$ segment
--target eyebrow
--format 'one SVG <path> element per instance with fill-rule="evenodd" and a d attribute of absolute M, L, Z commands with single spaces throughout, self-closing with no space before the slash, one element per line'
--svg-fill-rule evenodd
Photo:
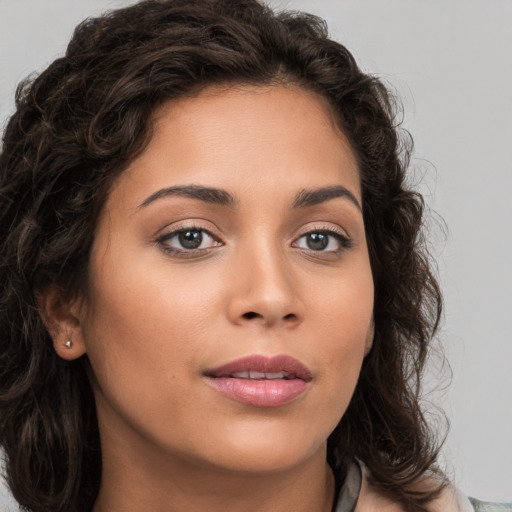
<path fill-rule="evenodd" d="M 187 197 L 200 200 L 207 203 L 223 206 L 234 207 L 238 204 L 237 199 L 226 190 L 198 185 L 187 185 L 162 188 L 149 196 L 140 204 L 138 208 L 146 207 L 150 204 L 159 199 L 174 196 Z M 299 191 L 293 203 L 293 208 L 303 208 L 320 204 L 327 201 L 337 198 L 346 198 L 356 206 L 361 211 L 361 206 L 356 197 L 346 188 L 337 184 L 336 186 L 329 186 L 316 189 L 303 189 Z"/>
<path fill-rule="evenodd" d="M 304 189 L 298 193 L 293 204 L 293 208 L 302 208 L 319 204 L 337 198 L 346 198 L 355 205 L 358 209 L 362 211 L 361 205 L 355 196 L 346 188 L 337 184 L 336 186 L 329 186 L 312 190 Z"/>
<path fill-rule="evenodd" d="M 200 200 L 207 203 L 223 206 L 233 207 L 237 204 L 237 200 L 231 194 L 224 190 L 210 187 L 206 187 L 198 185 L 189 185 L 185 186 L 181 186 L 169 187 L 161 189 L 152 194 L 141 203 L 138 208 L 142 208 L 147 206 L 157 200 L 162 198 L 176 196 L 187 197 Z"/>

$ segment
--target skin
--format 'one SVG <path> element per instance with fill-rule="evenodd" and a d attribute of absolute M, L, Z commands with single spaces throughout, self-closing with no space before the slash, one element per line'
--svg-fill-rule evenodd
<path fill-rule="evenodd" d="M 170 102 L 155 112 L 153 136 L 146 150 L 118 177 L 100 217 L 90 262 L 88 296 L 63 306 L 55 290 L 44 298 L 57 353 L 68 360 L 88 354 L 97 406 L 104 463 L 100 493 L 93 512 L 241 510 L 315 512 L 332 510 L 333 478 L 326 461 L 326 440 L 346 410 L 356 384 L 364 356 L 372 346 L 373 283 L 361 209 L 361 192 L 356 158 L 323 97 L 291 86 L 209 88 L 195 96 Z M 304 393 L 286 406 L 258 408 L 224 396 L 206 382 L 204 371 L 252 354 L 293 356 L 309 368 L 313 377 Z M 236 204 L 220 205 L 176 194 L 157 198 L 153 195 L 164 188 L 190 185 L 223 189 L 236 199 Z M 356 201 L 346 195 L 326 199 L 312 206 L 293 207 L 300 191 L 343 186 Z M 186 249 L 180 243 L 176 229 L 204 230 L 201 249 Z M 307 232 L 326 235 L 327 248 L 310 247 Z M 67 339 L 74 340 L 71 349 L 63 346 Z"/>

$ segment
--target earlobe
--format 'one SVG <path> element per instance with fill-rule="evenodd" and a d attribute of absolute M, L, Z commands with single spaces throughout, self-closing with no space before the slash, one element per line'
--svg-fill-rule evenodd
<path fill-rule="evenodd" d="M 366 337 L 365 346 L 365 351 L 364 355 L 367 356 L 371 350 L 372 349 L 375 332 L 375 324 L 373 318 L 372 318 L 370 326 Z"/>
<path fill-rule="evenodd" d="M 53 341 L 53 345 L 56 352 L 61 358 L 68 360 L 72 360 L 82 356 L 86 353 L 86 349 L 83 337 L 81 324 L 79 303 L 78 299 L 66 299 L 62 290 L 56 286 L 52 285 L 37 294 L 37 300 L 41 317 Z"/>

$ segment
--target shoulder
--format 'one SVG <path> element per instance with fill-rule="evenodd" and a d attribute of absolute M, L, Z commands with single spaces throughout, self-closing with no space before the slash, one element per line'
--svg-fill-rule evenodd
<path fill-rule="evenodd" d="M 480 501 L 473 498 L 469 498 L 470 501 L 474 508 L 474 512 L 512 512 L 512 502 L 508 503 L 493 503 Z"/>
<path fill-rule="evenodd" d="M 362 467 L 362 478 L 360 495 L 354 512 L 406 512 L 406 509 L 392 497 L 384 494 L 372 485 L 369 478 L 369 474 L 366 468 Z M 475 509 L 471 501 L 462 493 L 452 486 L 447 486 L 442 491 L 439 496 L 428 506 L 429 512 L 495 512 L 495 509 Z M 500 512 L 505 512 L 500 509 Z"/>
<path fill-rule="evenodd" d="M 473 506 L 468 497 L 464 495 L 461 491 L 452 486 L 447 486 L 441 493 L 439 497 L 431 504 L 430 512 L 474 512 Z"/>
<path fill-rule="evenodd" d="M 469 498 L 458 489 L 452 485 L 447 485 L 435 500 L 428 505 L 428 512 L 512 512 L 512 503 L 498 503 L 484 502 L 473 498 Z M 360 461 L 356 461 L 361 475 L 359 496 L 357 498 L 357 502 L 353 512 L 407 512 L 403 505 L 391 496 L 385 494 L 379 489 L 372 485 L 368 469 Z M 430 480 L 430 484 L 436 484 Z"/>
<path fill-rule="evenodd" d="M 354 512 L 376 512 L 380 511 L 385 512 L 405 512 L 402 506 L 391 497 L 384 494 L 373 485 L 372 484 L 369 477 L 370 475 L 367 468 L 362 464 L 360 464 L 362 478 L 360 492 Z"/>

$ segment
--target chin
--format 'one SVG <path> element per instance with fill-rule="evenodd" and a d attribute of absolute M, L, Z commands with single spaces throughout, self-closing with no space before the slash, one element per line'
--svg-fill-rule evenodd
<path fill-rule="evenodd" d="M 278 451 L 274 450 L 254 452 L 245 450 L 233 454 L 236 458 L 231 457 L 227 460 L 218 461 L 217 467 L 221 467 L 225 470 L 247 475 L 267 475 L 288 472 L 300 466 L 304 461 L 309 459 L 311 455 L 307 455 L 302 452 L 294 452 L 292 453 L 288 450 L 282 450 Z"/>
<path fill-rule="evenodd" d="M 265 429 L 247 436 L 230 436 L 228 442 L 222 443 L 215 443 L 215 453 L 210 453 L 211 460 L 219 467 L 241 473 L 254 474 L 265 474 L 289 471 L 318 454 L 325 459 L 326 443 L 323 437 L 317 440 L 306 437 L 303 432 L 293 433 L 294 428 L 290 428 L 283 432 L 269 430 Z"/>

